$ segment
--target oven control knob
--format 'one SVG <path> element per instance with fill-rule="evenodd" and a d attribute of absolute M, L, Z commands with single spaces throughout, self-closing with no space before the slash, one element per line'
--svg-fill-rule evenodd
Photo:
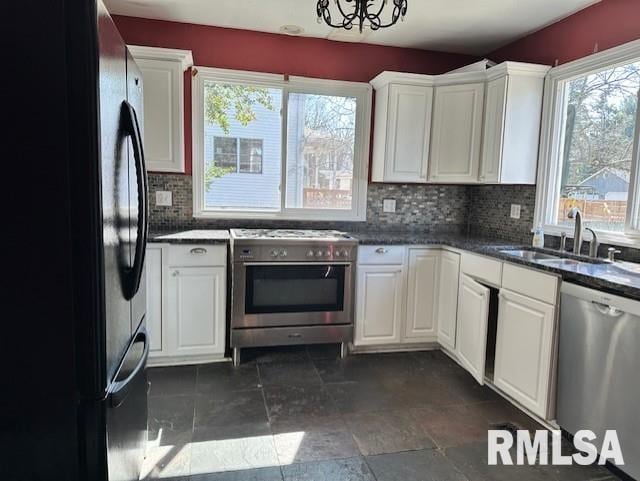
<path fill-rule="evenodd" d="M 306 257 L 314 257 L 315 253 L 313 250 L 309 250 L 306 255 L 308 256 Z"/>
<path fill-rule="evenodd" d="M 326 250 L 324 254 L 326 257 L 330 257 L 331 255 L 331 251 L 327 250 L 327 252 Z"/>
<path fill-rule="evenodd" d="M 272 250 L 270 253 L 271 257 L 275 258 L 278 257 L 278 251 L 276 250 Z"/>
<path fill-rule="evenodd" d="M 315 257 L 321 257 L 325 254 L 324 253 L 322 250 L 318 250 L 315 255 L 317 256 Z"/>
<path fill-rule="evenodd" d="M 346 249 L 341 252 L 342 257 L 347 257 L 349 256 L 349 252 Z"/>
<path fill-rule="evenodd" d="M 288 254 L 286 250 L 281 250 L 279 254 L 279 256 L 284 258 L 285 256 L 286 258 Z"/>
<path fill-rule="evenodd" d="M 337 257 L 341 257 L 342 255 L 342 251 L 338 250 L 335 251 L 335 256 Z"/>

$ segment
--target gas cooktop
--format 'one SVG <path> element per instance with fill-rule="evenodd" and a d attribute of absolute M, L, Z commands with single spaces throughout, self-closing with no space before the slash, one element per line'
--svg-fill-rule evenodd
<path fill-rule="evenodd" d="M 295 229 L 231 229 L 231 235 L 233 239 L 242 240 L 284 240 L 293 241 L 297 240 L 304 241 L 312 240 L 317 241 L 327 241 L 331 242 L 342 241 L 356 241 L 354 238 L 343 232 L 332 230 L 317 230 Z"/>

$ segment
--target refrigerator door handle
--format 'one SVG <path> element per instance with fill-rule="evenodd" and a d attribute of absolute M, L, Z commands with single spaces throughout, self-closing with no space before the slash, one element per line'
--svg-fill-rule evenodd
<path fill-rule="evenodd" d="M 150 348 L 149 338 L 145 328 L 141 326 L 141 328 L 133 340 L 131 345 L 132 347 L 135 343 L 144 342 L 144 346 L 142 354 L 138 362 L 125 379 L 113 383 L 109 393 L 109 402 L 111 407 L 118 407 L 124 402 L 129 392 L 131 386 L 133 382 L 141 372 L 145 369 Z M 126 353 L 124 358 L 126 360 Z M 116 373 L 116 380 L 118 376 Z"/>
<path fill-rule="evenodd" d="M 123 105 L 126 115 L 125 127 L 129 136 L 131 137 L 134 156 L 137 182 L 138 219 L 137 228 L 137 234 L 133 264 L 130 273 L 129 284 L 126 289 L 126 296 L 129 300 L 133 298 L 139 289 L 143 271 L 148 229 L 148 214 L 147 175 L 144 156 L 143 143 L 136 112 L 132 105 L 128 102 L 124 100 Z"/>

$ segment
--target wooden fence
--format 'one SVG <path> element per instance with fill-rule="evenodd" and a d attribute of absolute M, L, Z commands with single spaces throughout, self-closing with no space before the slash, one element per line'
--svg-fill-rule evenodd
<path fill-rule="evenodd" d="M 352 204 L 352 192 L 348 190 L 322 189 L 310 188 L 303 188 L 303 206 L 306 208 L 322 208 L 345 209 L 351 208 Z"/>
<path fill-rule="evenodd" d="M 591 222 L 621 223 L 624 224 L 626 217 L 627 201 L 588 200 L 561 198 L 559 204 L 559 219 L 566 219 L 569 211 L 574 207 L 580 209 L 584 219 Z"/>

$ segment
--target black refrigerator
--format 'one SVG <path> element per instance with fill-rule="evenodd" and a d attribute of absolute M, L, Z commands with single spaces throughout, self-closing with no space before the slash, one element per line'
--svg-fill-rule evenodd
<path fill-rule="evenodd" d="M 3 15 L 3 33 L 12 52 L 2 76 L 11 78 L 3 93 L 3 151 L 5 162 L 5 183 L 15 200 L 4 219 L 10 255 L 4 270 L 11 273 L 11 282 L 4 283 L 4 334 L 0 336 L 5 383 L 0 384 L 0 480 L 65 480 L 130 481 L 138 479 L 145 452 L 147 433 L 147 384 L 146 370 L 149 342 L 145 326 L 146 303 L 144 265 L 148 219 L 147 177 L 144 163 L 142 111 L 143 86 L 141 74 L 101 0 L 12 1 Z"/>

